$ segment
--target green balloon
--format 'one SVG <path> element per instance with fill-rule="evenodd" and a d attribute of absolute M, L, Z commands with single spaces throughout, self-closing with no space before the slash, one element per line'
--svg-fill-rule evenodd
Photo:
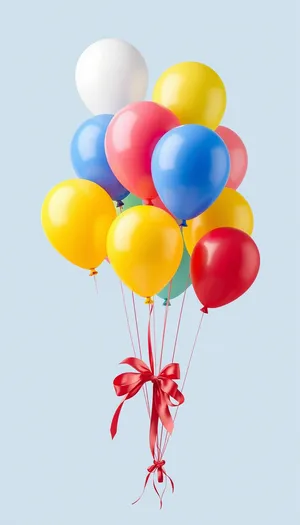
<path fill-rule="evenodd" d="M 190 257 L 184 245 L 183 256 L 179 267 L 177 271 L 172 280 L 171 290 L 169 299 L 174 299 L 180 295 L 190 286 L 191 282 L 189 275 L 190 273 Z M 169 284 L 167 284 L 157 295 L 164 300 L 165 307 L 168 303 L 169 289 Z"/>
<path fill-rule="evenodd" d="M 136 206 L 141 205 L 143 204 L 142 200 L 132 194 L 130 194 L 122 201 L 124 202 L 124 206 L 122 206 L 122 211 L 126 211 L 126 210 Z"/>

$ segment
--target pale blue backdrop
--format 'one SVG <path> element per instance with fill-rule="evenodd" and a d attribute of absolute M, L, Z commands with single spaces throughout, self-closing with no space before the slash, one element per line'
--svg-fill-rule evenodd
<path fill-rule="evenodd" d="M 299 240 L 298 185 L 299 172 L 297 127 L 299 90 L 296 74 L 296 2 L 242 2 L 234 0 L 212 2 L 160 0 L 149 1 L 53 0 L 47 2 L 18 0 L 1 6 L 1 69 L 0 92 L 1 173 L 1 229 L 0 430 L 0 525 L 90 525 L 145 524 L 262 525 L 296 525 L 296 477 L 299 461 L 296 421 L 299 408 L 296 380 L 299 375 L 296 358 L 299 287 L 296 260 Z M 176 483 L 176 495 L 167 495 L 163 512 L 158 511 L 156 498 L 150 489 L 141 503 L 133 509 L 129 503 L 139 495 L 149 460 L 146 421 L 142 396 L 125 407 L 119 437 L 111 443 L 108 429 L 117 402 L 110 382 L 119 371 L 118 362 L 131 353 L 117 281 L 107 265 L 100 270 L 98 297 L 88 276 L 59 257 L 45 240 L 40 225 L 40 208 L 46 192 L 59 181 L 73 176 L 69 155 L 69 143 L 75 129 L 88 115 L 77 95 L 74 83 L 74 68 L 78 56 L 88 44 L 104 36 L 117 36 L 131 41 L 142 51 L 149 65 L 151 87 L 163 69 L 181 60 L 200 60 L 214 67 L 224 80 L 228 94 L 228 107 L 224 121 L 241 135 L 249 150 L 249 171 L 241 191 L 251 203 L 256 219 L 255 238 L 262 252 L 261 274 L 250 293 L 230 307 L 211 314 L 205 321 L 186 390 L 187 404 L 182 408 L 167 457 L 169 471 Z M 180 357 L 185 362 L 199 315 L 197 303 L 190 292 L 180 342 Z M 172 303 L 170 329 L 174 331 L 179 306 Z"/>

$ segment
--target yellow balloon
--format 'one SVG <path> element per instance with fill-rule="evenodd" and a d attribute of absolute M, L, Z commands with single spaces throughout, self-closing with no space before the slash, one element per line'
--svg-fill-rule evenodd
<path fill-rule="evenodd" d="M 93 182 L 81 179 L 73 179 L 59 183 L 47 195 L 42 206 L 41 217 L 42 226 L 49 241 L 57 251 L 72 263 L 82 268 L 91 270 L 91 274 L 98 273 L 94 270 L 106 258 L 106 242 L 108 230 L 116 215 L 116 211 L 112 200 L 105 190 Z"/>
<path fill-rule="evenodd" d="M 191 220 L 187 221 L 187 227 L 183 229 L 184 241 L 189 254 L 191 255 L 196 244 L 204 235 L 214 229 L 222 227 L 231 227 L 241 230 L 250 235 L 253 233 L 254 221 L 253 213 L 249 204 L 241 194 L 234 190 L 229 188 L 225 188 L 216 200 L 207 210 L 197 217 Z"/>
<path fill-rule="evenodd" d="M 196 62 L 182 62 L 171 67 L 164 72 L 158 80 L 155 85 L 152 98 L 154 102 L 161 104 L 171 110 L 179 119 L 182 124 L 199 124 L 215 130 L 220 123 L 224 114 L 226 106 L 226 92 L 225 87 L 221 79 L 215 71 L 206 65 Z"/>
<path fill-rule="evenodd" d="M 154 206 L 143 206 L 139 205 L 129 209 L 119 215 L 113 223 L 108 233 L 107 246 L 108 257 L 113 268 L 122 281 L 133 291 L 143 297 L 150 298 L 162 289 L 172 279 L 180 264 L 183 252 L 183 239 L 177 223 L 168 213 Z"/>

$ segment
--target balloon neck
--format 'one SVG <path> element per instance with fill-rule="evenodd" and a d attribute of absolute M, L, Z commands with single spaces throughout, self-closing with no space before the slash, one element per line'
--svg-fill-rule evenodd
<path fill-rule="evenodd" d="M 150 297 L 146 297 L 145 302 L 144 304 L 149 305 L 155 304 L 154 303 L 154 302 L 152 298 Z"/>
<path fill-rule="evenodd" d="M 122 200 L 118 200 L 116 206 L 118 208 L 122 208 L 124 206 L 124 202 Z"/>
<path fill-rule="evenodd" d="M 171 302 L 166 298 L 163 303 L 163 306 L 169 306 L 167 307 L 171 306 Z"/>
<path fill-rule="evenodd" d="M 205 306 L 203 306 L 200 311 L 204 314 L 208 314 L 208 308 Z"/>
<path fill-rule="evenodd" d="M 145 199 L 144 202 L 144 204 L 149 206 L 153 206 L 153 204 L 152 199 Z"/>
<path fill-rule="evenodd" d="M 182 219 L 181 222 L 180 227 L 187 227 L 187 223 L 185 219 Z"/>
<path fill-rule="evenodd" d="M 94 276 L 98 274 L 97 270 L 95 268 L 91 268 L 90 271 L 89 276 Z"/>

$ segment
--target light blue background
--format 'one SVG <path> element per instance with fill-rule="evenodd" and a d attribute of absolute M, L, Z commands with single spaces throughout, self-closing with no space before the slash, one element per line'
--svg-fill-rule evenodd
<path fill-rule="evenodd" d="M 296 76 L 296 2 L 241 2 L 237 0 L 206 2 L 187 0 L 181 2 L 154 0 L 148 3 L 135 1 L 55 0 L 48 2 L 18 0 L 1 6 L 1 79 L 0 83 L 1 183 L 1 246 L 0 299 L 1 303 L 0 360 L 0 525 L 88 525 L 144 524 L 259 525 L 296 525 L 296 474 L 299 467 L 296 420 L 299 409 L 296 345 L 299 341 L 299 294 L 297 248 L 299 241 L 298 152 L 299 86 Z M 252 290 L 235 304 L 209 315 L 205 321 L 186 390 L 187 400 L 179 415 L 178 424 L 167 454 L 168 469 L 176 484 L 176 495 L 167 495 L 162 513 L 150 488 L 140 505 L 131 508 L 130 502 L 139 495 L 150 458 L 147 447 L 147 423 L 142 396 L 125 406 L 118 438 L 111 444 L 109 422 L 117 403 L 111 384 L 113 377 L 122 370 L 116 363 L 131 353 L 117 280 L 107 265 L 102 266 L 99 277 L 100 295 L 96 296 L 91 279 L 58 256 L 44 238 L 40 223 L 40 208 L 46 192 L 59 181 L 73 176 L 69 156 L 69 143 L 77 126 L 89 116 L 76 93 L 74 82 L 75 61 L 86 46 L 104 36 L 123 37 L 140 48 L 150 67 L 150 85 L 167 66 L 183 60 L 200 60 L 216 69 L 224 80 L 228 94 L 228 107 L 224 122 L 241 134 L 249 151 L 249 171 L 241 190 L 252 206 L 256 219 L 255 239 L 261 249 L 262 261 L 261 274 Z M 197 302 L 189 292 L 180 345 L 180 359 L 185 362 L 199 315 Z M 174 331 L 179 306 L 172 302 L 170 329 Z"/>

